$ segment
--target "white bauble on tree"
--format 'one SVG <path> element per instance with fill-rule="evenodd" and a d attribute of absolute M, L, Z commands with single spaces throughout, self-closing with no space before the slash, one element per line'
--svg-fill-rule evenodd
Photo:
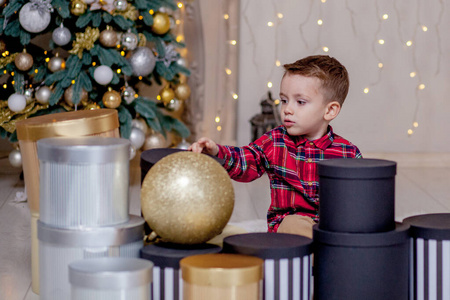
<path fill-rule="evenodd" d="M 35 0 L 25 4 L 21 9 L 19 13 L 19 21 L 22 27 L 29 32 L 33 33 L 37 33 L 42 31 L 47 28 L 51 20 L 51 15 L 50 13 L 53 9 L 51 5 L 49 0 Z"/>
<path fill-rule="evenodd" d="M 156 62 L 156 58 L 151 49 L 144 47 L 139 47 L 130 55 L 129 61 L 132 67 L 133 73 L 136 76 L 148 76 L 153 70 L 155 66 Z"/>
<path fill-rule="evenodd" d="M 94 78 L 97 83 L 103 85 L 107 85 L 112 81 L 113 77 L 113 73 L 112 69 L 108 66 L 104 65 L 100 65 L 102 66 L 97 67 L 94 72 Z"/>
<path fill-rule="evenodd" d="M 24 95 L 16 93 L 13 93 L 8 99 L 8 106 L 11 111 L 15 112 L 19 112 L 23 110 L 26 106 L 26 99 Z"/>
<path fill-rule="evenodd" d="M 129 139 L 131 143 L 137 150 L 141 148 L 144 144 L 146 137 L 144 132 L 140 129 L 136 127 L 132 127 Z"/>
<path fill-rule="evenodd" d="M 52 39 L 56 45 L 63 46 L 69 43 L 71 39 L 71 33 L 69 29 L 63 26 L 62 22 L 60 26 L 61 27 L 59 27 L 53 31 L 52 35 Z"/>
<path fill-rule="evenodd" d="M 137 118 L 132 120 L 132 127 L 135 127 L 143 131 L 145 135 L 146 133 L 147 135 L 148 127 L 145 120 L 141 118 Z"/>

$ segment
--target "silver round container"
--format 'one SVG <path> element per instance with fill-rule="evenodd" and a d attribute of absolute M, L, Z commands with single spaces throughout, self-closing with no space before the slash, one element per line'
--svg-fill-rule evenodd
<path fill-rule="evenodd" d="M 40 221 L 46 224 L 62 228 L 75 228 L 107 226 L 128 222 L 129 194 L 129 151 L 130 143 L 127 139 L 107 137 L 58 137 L 42 139 L 37 142 L 38 156 L 40 163 Z"/>
<path fill-rule="evenodd" d="M 39 256 L 40 292 L 41 299 L 51 300 L 70 299 L 70 286 L 68 278 L 68 267 L 70 263 L 79 260 L 106 257 L 122 257 L 139 258 L 139 252 L 143 245 L 143 241 L 144 219 L 140 217 L 131 215 L 128 222 L 121 224 L 112 226 L 80 229 L 67 229 L 50 226 L 38 221 Z"/>
<path fill-rule="evenodd" d="M 135 258 L 111 257 L 103 258 L 77 261 L 69 264 L 69 281 L 71 285 L 71 300 L 120 300 L 125 299 L 142 300 L 146 300 L 150 299 L 150 285 L 152 281 L 152 273 L 153 263 L 147 260 Z"/>

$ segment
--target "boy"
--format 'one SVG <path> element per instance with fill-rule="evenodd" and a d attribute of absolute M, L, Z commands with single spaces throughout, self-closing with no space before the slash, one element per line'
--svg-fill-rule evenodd
<path fill-rule="evenodd" d="M 277 232 L 292 233 L 312 237 L 312 227 L 318 220 L 319 200 L 318 169 L 317 162 L 328 159 L 339 158 L 362 158 L 361 153 L 356 146 L 334 133 L 329 123 L 338 115 L 348 92 L 349 80 L 346 68 L 335 59 L 325 55 L 308 56 L 291 64 L 284 65 L 285 70 L 280 87 L 281 113 L 282 125 L 271 130 L 255 141 L 244 147 L 221 146 L 207 138 L 201 138 L 189 147 L 190 151 L 206 153 L 226 159 L 224 166 L 233 180 L 244 182 L 248 182 L 260 177 L 266 171 L 269 177 L 271 188 L 271 203 L 267 216 L 268 232 Z"/>

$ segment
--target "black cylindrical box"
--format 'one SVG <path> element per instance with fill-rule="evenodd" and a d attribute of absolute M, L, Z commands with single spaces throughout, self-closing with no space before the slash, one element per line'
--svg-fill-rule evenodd
<path fill-rule="evenodd" d="M 314 252 L 314 300 L 354 299 L 375 300 L 386 299 L 407 300 L 409 295 L 409 252 L 410 246 L 408 234 L 409 225 L 399 224 L 394 231 L 379 233 L 341 233 L 321 230 L 317 224 L 313 228 Z"/>
<path fill-rule="evenodd" d="M 146 246 L 140 250 L 140 254 L 141 258 L 149 260 L 154 263 L 153 270 L 153 278 L 151 291 L 152 295 L 151 299 L 156 300 L 170 299 L 177 300 L 181 300 L 183 293 L 182 285 L 183 281 L 181 275 L 180 260 L 186 257 L 194 255 L 219 253 L 222 249 L 220 246 L 211 244 L 185 245 L 180 245 L 164 243 L 159 243 Z"/>
<path fill-rule="evenodd" d="M 264 261 L 263 300 L 285 299 L 296 300 L 307 300 L 311 299 L 311 264 L 312 240 L 306 237 L 297 235 L 280 233 L 249 233 L 230 236 L 225 238 L 223 242 L 223 252 L 255 256 L 265 260 Z"/>
<path fill-rule="evenodd" d="M 182 151 L 187 151 L 183 149 L 171 148 L 154 148 L 156 149 L 151 149 L 143 151 L 140 158 L 141 178 L 141 183 L 142 183 L 146 175 L 152 166 L 158 162 L 161 159 L 171 154 Z M 222 165 L 224 161 L 224 160 L 217 157 L 210 156 L 213 158 L 217 161 Z"/>
<path fill-rule="evenodd" d="M 439 300 L 450 299 L 450 213 L 441 213 L 439 214 L 426 214 L 414 216 L 404 219 L 403 222 L 410 225 L 411 246 L 411 268 L 414 272 L 411 272 L 411 300 L 428 299 L 434 299 Z"/>
<path fill-rule="evenodd" d="M 395 229 L 395 184 L 396 162 L 377 159 L 330 159 L 318 163 L 320 208 L 319 209 L 319 229 L 327 231 L 357 233 L 372 233 L 389 231 Z"/>

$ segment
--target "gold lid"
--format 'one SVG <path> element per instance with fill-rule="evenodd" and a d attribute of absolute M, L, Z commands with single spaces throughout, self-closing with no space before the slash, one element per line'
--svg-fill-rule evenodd
<path fill-rule="evenodd" d="M 259 258 L 250 256 L 234 254 L 201 254 L 184 258 L 180 261 L 180 265 L 182 272 L 182 279 L 189 283 L 194 284 L 221 287 L 226 287 L 239 286 L 258 282 L 263 279 L 263 260 Z"/>
<path fill-rule="evenodd" d="M 83 110 L 50 114 L 34 117 L 16 122 L 17 136 L 19 140 L 29 140 L 36 141 L 43 138 L 62 136 L 83 136 L 96 134 L 109 131 L 120 127 L 117 110 L 113 109 L 99 109 L 97 110 Z"/>

